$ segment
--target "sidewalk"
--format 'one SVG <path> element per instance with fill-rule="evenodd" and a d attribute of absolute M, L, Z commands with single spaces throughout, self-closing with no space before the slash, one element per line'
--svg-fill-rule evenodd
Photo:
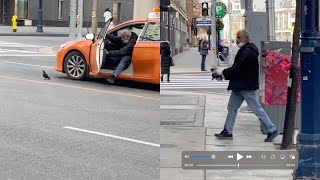
<path fill-rule="evenodd" d="M 173 60 L 175 64 L 175 66 L 171 67 L 171 73 L 180 73 L 191 72 L 189 73 L 196 72 L 200 72 L 201 68 L 200 69 L 201 59 L 202 58 L 199 52 L 198 53 L 198 48 L 190 48 L 189 51 L 185 51 L 184 53 L 181 53 L 173 57 Z M 210 69 L 213 63 L 213 57 L 211 51 L 208 56 L 206 58 L 206 66 L 205 66 L 207 70 L 211 70 Z M 219 61 L 220 66 L 219 67 L 220 71 L 221 70 L 229 66 L 229 64 L 228 63 Z"/>
<path fill-rule="evenodd" d="M 43 27 L 43 31 L 42 33 L 36 32 L 37 28 L 37 26 L 18 26 L 17 28 L 17 32 L 12 32 L 12 27 L 10 26 L 0 26 L 0 36 L 49 36 L 64 37 L 68 37 L 69 35 L 69 27 L 53 27 L 45 26 Z M 87 28 L 83 26 L 82 30 L 82 34 L 83 36 L 87 34 L 88 32 Z M 98 33 L 100 29 L 99 27 L 98 31 Z M 89 27 L 89 31 L 90 33 L 90 29 Z"/>
<path fill-rule="evenodd" d="M 222 130 L 227 113 L 227 104 L 230 96 L 223 94 L 206 94 L 188 93 L 180 91 L 161 91 L 161 99 L 160 106 L 161 112 L 160 141 L 161 145 L 160 150 L 160 180 L 168 180 L 166 179 L 174 180 L 288 180 L 292 179 L 291 174 L 294 170 L 183 170 L 181 167 L 181 151 L 278 151 L 278 144 L 282 141 L 282 136 L 277 137 L 273 143 L 265 143 L 264 140 L 267 137 L 260 132 L 260 122 L 254 114 L 238 111 L 237 119 L 234 130 L 234 140 L 219 140 L 214 137 L 214 133 L 218 133 Z M 192 66 L 200 63 L 193 57 L 197 56 L 193 48 L 189 52 L 185 52 L 173 58 L 176 64 L 175 68 L 172 68 L 172 73 L 193 72 L 199 71 L 198 66 Z M 192 67 L 187 67 L 188 63 Z M 246 106 L 245 102 L 242 106 Z"/>

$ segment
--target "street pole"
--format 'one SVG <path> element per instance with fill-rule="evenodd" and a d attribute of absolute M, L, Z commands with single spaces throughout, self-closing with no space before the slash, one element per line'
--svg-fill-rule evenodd
<path fill-rule="evenodd" d="M 83 20 L 83 0 L 78 0 L 78 5 L 77 24 L 78 25 L 77 28 L 77 37 L 78 39 L 82 38 L 82 34 Z"/>
<path fill-rule="evenodd" d="M 38 13 L 38 21 L 37 28 L 36 32 L 41 32 L 42 34 L 43 30 L 43 26 L 42 17 L 42 11 L 43 13 L 42 8 L 42 0 L 39 0 Z"/>
<path fill-rule="evenodd" d="M 217 49 L 216 44 L 216 19 L 215 14 L 216 10 L 215 5 L 216 0 L 211 0 L 211 45 L 213 56 L 213 65 L 217 65 L 217 60 L 216 47 Z"/>
<path fill-rule="evenodd" d="M 96 15 L 97 17 L 98 2 L 98 0 L 93 0 L 93 4 L 92 15 L 92 22 L 91 33 L 97 34 L 97 27 L 98 23 L 97 19 Z"/>
<path fill-rule="evenodd" d="M 228 0 L 229 17 L 229 41 L 230 39 L 229 44 L 230 44 L 229 49 L 229 62 L 233 61 L 232 60 L 232 49 L 231 51 L 232 43 L 232 37 L 231 39 L 232 33 L 231 31 L 232 27 L 231 29 L 232 24 L 231 21 L 232 5 L 230 1 L 231 0 Z"/>
<path fill-rule="evenodd" d="M 275 31 L 275 11 L 274 0 L 266 0 L 267 12 L 267 27 L 268 25 L 267 32 L 267 40 L 270 41 L 274 41 L 276 40 Z"/>
<path fill-rule="evenodd" d="M 73 40 L 76 38 L 76 14 L 77 4 L 77 0 L 70 0 L 70 9 L 69 26 L 69 37 L 72 41 Z"/>
<path fill-rule="evenodd" d="M 301 84 L 301 104 L 302 108 L 301 113 L 301 128 L 297 140 L 297 150 L 299 154 L 298 167 L 294 173 L 294 178 L 299 179 L 320 179 L 320 110 L 319 112 L 320 100 L 319 92 L 320 86 L 320 42 L 319 19 L 319 1 L 310 1 L 302 0 L 300 4 L 301 6 L 301 37 L 300 56 L 301 78 L 300 76 Z"/>

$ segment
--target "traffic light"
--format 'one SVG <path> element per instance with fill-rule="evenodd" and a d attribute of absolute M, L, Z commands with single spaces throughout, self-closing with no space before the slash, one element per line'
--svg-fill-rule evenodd
<path fill-rule="evenodd" d="M 209 3 L 206 2 L 202 3 L 202 16 L 208 16 L 208 10 L 209 12 L 208 4 Z"/>

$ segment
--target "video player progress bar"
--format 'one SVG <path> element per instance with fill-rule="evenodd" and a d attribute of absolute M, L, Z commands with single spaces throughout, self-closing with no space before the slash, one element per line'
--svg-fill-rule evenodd
<path fill-rule="evenodd" d="M 239 167 L 239 162 L 238 165 L 196 165 L 199 167 Z"/>
<path fill-rule="evenodd" d="M 240 167 L 240 166 L 239 162 L 237 165 L 196 165 L 199 167 Z M 277 167 L 283 167 L 280 165 L 240 165 L 243 167 L 252 167 L 259 166 L 263 167 L 266 166 L 275 167 L 279 166 Z"/>

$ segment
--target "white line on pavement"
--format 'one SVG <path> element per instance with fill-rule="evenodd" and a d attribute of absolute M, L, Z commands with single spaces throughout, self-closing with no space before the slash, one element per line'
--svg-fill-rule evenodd
<path fill-rule="evenodd" d="M 4 61 L 5 63 L 14 64 L 27 66 L 40 67 L 44 68 L 53 69 L 53 67 L 47 66 L 35 65 L 31 64 L 27 64 L 15 62 Z"/>
<path fill-rule="evenodd" d="M 158 147 L 160 147 L 160 144 L 156 144 L 143 141 L 127 138 L 114 135 L 107 134 L 98 132 L 96 132 L 88 130 L 82 129 L 66 126 L 64 127 L 62 128 L 64 128 L 73 130 L 78 131 L 84 132 L 92 134 L 99 135 L 112 138 L 119 139 L 132 142 L 148 145 Z"/>

